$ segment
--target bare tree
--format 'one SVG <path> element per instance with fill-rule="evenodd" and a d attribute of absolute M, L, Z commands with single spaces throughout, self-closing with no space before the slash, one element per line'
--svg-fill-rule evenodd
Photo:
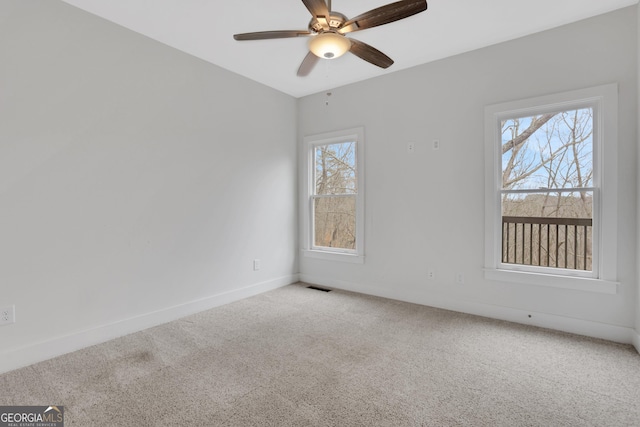
<path fill-rule="evenodd" d="M 502 124 L 502 187 L 504 191 L 502 197 L 502 216 L 513 217 L 592 218 L 593 200 L 593 191 L 587 189 L 593 185 L 593 112 L 590 107 L 535 116 L 505 120 Z M 576 251 L 582 251 L 582 268 L 590 270 L 591 250 L 591 233 L 585 228 L 553 227 L 549 224 L 540 227 L 537 238 L 533 234 L 533 224 L 527 237 L 523 223 L 521 229 L 512 224 L 511 229 L 503 231 L 514 239 L 519 239 L 523 246 L 519 249 L 520 263 L 530 263 L 543 266 L 543 257 L 549 266 L 553 257 L 556 268 L 562 261 L 567 268 L 571 255 L 576 265 Z M 546 227 L 546 240 L 536 256 L 532 247 L 542 244 L 543 236 L 542 227 Z M 518 259 L 517 247 L 509 247 L 511 252 L 502 255 Z"/>
<path fill-rule="evenodd" d="M 316 196 L 314 200 L 314 233 L 316 246 L 331 247 L 346 249 L 355 249 L 356 245 L 355 220 L 357 185 L 355 142 L 348 142 L 318 146 L 315 151 L 315 176 Z"/>
<path fill-rule="evenodd" d="M 540 116 L 533 116 L 528 127 L 522 130 L 520 124 L 520 119 L 514 119 L 507 121 L 503 121 L 502 128 L 502 134 L 508 133 L 511 138 L 502 144 L 502 152 L 503 156 L 511 151 L 507 164 L 503 168 L 503 189 L 512 188 L 520 181 L 525 179 L 542 167 L 542 162 L 535 164 L 533 160 L 527 163 L 524 160 L 521 150 L 532 135 L 552 118 L 557 114 L 555 113 L 551 113 Z"/>
<path fill-rule="evenodd" d="M 523 129 L 523 119 L 518 118 L 503 121 L 503 140 L 508 139 L 502 143 L 503 160 L 502 177 L 502 188 L 506 190 L 519 189 L 540 190 L 538 194 L 545 194 L 547 202 L 553 198 L 554 205 L 535 203 L 537 207 L 526 212 L 521 209 L 516 210 L 521 214 L 533 215 L 536 211 L 542 216 L 552 216 L 559 213 L 566 214 L 567 206 L 574 205 L 581 208 L 579 213 L 590 216 L 591 206 L 588 193 L 584 191 L 578 193 L 582 205 L 571 203 L 564 205 L 560 202 L 564 199 L 576 198 L 575 194 L 562 191 L 553 191 L 571 188 L 584 188 L 592 185 L 593 175 L 592 148 L 592 109 L 582 109 L 548 114 L 527 118 L 528 125 Z M 505 193 L 502 202 L 520 204 L 525 199 L 520 194 Z"/>

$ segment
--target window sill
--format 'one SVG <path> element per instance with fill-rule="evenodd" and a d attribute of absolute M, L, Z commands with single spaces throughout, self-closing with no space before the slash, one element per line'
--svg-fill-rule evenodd
<path fill-rule="evenodd" d="M 334 252 L 315 250 L 303 250 L 303 255 L 306 257 L 319 259 L 331 261 L 335 261 L 352 263 L 363 264 L 365 256 L 355 254 Z"/>
<path fill-rule="evenodd" d="M 514 283 L 574 290 L 614 295 L 617 294 L 619 282 L 597 279 L 581 277 L 555 275 L 516 271 L 492 269 L 484 269 L 484 279 Z"/>

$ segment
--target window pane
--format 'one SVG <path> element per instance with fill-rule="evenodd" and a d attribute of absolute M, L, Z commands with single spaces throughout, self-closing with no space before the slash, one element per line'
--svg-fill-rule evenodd
<path fill-rule="evenodd" d="M 340 143 L 317 146 L 314 151 L 315 175 L 315 190 L 317 195 L 346 194 L 357 194 L 356 169 L 356 142 L 346 142 Z"/>
<path fill-rule="evenodd" d="M 502 262 L 506 263 L 592 271 L 593 191 L 582 192 L 544 192 L 528 194 L 502 194 Z"/>
<path fill-rule="evenodd" d="M 314 198 L 314 226 L 315 246 L 328 247 L 352 250 L 356 248 L 356 196 L 338 196 L 334 197 Z"/>
<path fill-rule="evenodd" d="M 580 109 L 512 119 L 502 121 L 502 189 L 578 188 L 593 187 L 593 108 Z"/>

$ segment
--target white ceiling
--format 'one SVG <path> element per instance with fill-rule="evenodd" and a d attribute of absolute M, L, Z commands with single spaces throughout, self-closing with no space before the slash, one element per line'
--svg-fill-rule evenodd
<path fill-rule="evenodd" d="M 385 74 L 558 26 L 638 3 L 636 0 L 428 0 L 428 10 L 403 20 L 348 35 L 370 44 L 394 59 L 395 63 L 385 71 L 350 54 L 337 59 L 320 61 L 308 77 L 296 77 L 297 68 L 307 52 L 307 37 L 253 41 L 235 41 L 232 36 L 236 33 L 272 30 L 306 30 L 311 16 L 301 0 L 62 0 L 68 3 L 168 45 L 293 96 L 299 97 Z M 395 0 L 333 0 L 333 9 L 350 18 Z"/>

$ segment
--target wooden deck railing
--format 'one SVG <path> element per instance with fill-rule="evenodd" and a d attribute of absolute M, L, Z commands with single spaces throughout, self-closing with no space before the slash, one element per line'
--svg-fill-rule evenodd
<path fill-rule="evenodd" d="M 511 216 L 503 216 L 502 221 L 503 232 L 502 245 L 502 262 L 505 263 L 573 269 L 590 271 L 592 267 L 592 219 L 584 218 L 521 217 Z"/>

